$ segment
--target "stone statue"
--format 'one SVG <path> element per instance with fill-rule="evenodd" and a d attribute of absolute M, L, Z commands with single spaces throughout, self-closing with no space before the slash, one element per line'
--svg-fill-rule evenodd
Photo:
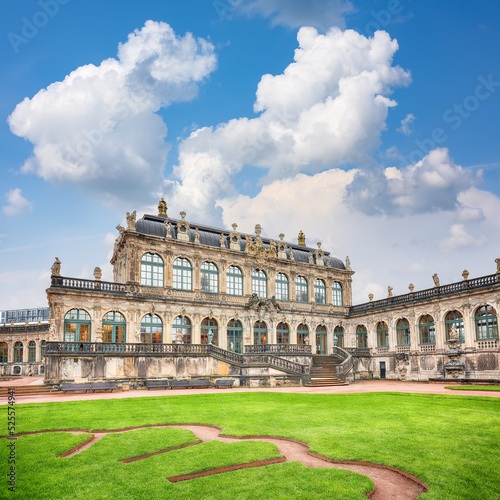
<path fill-rule="evenodd" d="M 449 339 L 453 339 L 457 340 L 459 337 L 458 332 L 455 327 L 454 325 L 453 325 L 450 331 L 449 337 L 451 338 Z"/>
<path fill-rule="evenodd" d="M 368 296 L 370 302 L 373 301 L 374 295 L 373 293 L 370 293 Z"/>
<path fill-rule="evenodd" d="M 309 255 L 309 262 L 310 264 L 314 264 L 314 260 L 312 252 L 310 252 Z"/>
<path fill-rule="evenodd" d="M 200 241 L 200 234 L 198 228 L 196 228 L 195 233 L 195 237 L 194 241 L 195 243 L 199 243 Z"/>
<path fill-rule="evenodd" d="M 346 256 L 345 263 L 346 269 L 350 270 L 351 269 L 351 265 L 350 260 L 348 256 Z"/>
<path fill-rule="evenodd" d="M 464 280 L 467 280 L 469 275 L 469 274 L 468 270 L 465 269 L 462 274 Z"/>
<path fill-rule="evenodd" d="M 101 267 L 95 267 L 94 272 L 94 276 L 95 280 L 96 280 L 100 281 L 102 277 L 102 272 L 100 268 Z"/>
<path fill-rule="evenodd" d="M 179 344 L 183 344 L 183 337 L 182 330 L 179 329 L 176 335 L 176 342 Z"/>
<path fill-rule="evenodd" d="M 497 265 L 497 268 L 496 273 L 499 274 L 500 274 L 500 258 L 496 258 L 495 261 Z"/>
<path fill-rule="evenodd" d="M 124 232 L 125 228 L 123 226 L 119 225 L 117 225 L 116 228 L 118 230 L 120 234 Z"/>
<path fill-rule="evenodd" d="M 392 290 L 393 292 L 393 287 L 389 286 L 388 287 L 388 297 L 392 297 L 393 295 Z"/>
<path fill-rule="evenodd" d="M 56 336 L 56 329 L 54 325 L 52 323 L 49 328 L 49 340 L 52 341 L 56 341 L 57 337 Z"/>
<path fill-rule="evenodd" d="M 51 275 L 54 276 L 60 276 L 60 272 L 61 264 L 60 260 L 56 257 L 54 262 L 51 268 Z"/>
<path fill-rule="evenodd" d="M 223 248 L 225 247 L 225 238 L 223 233 L 222 232 L 219 239 L 220 247 Z"/>
<path fill-rule="evenodd" d="M 166 234 L 166 238 L 171 238 L 171 223 L 166 221 L 165 222 Z"/>
<path fill-rule="evenodd" d="M 127 230 L 130 230 L 134 231 L 135 230 L 136 218 L 136 211 L 135 211 L 131 213 L 127 212 L 126 214 L 127 226 Z"/>
<path fill-rule="evenodd" d="M 440 286 L 439 278 L 438 277 L 437 273 L 433 273 L 435 274 L 432 277 L 434 282 L 434 286 L 436 287 Z"/>
<path fill-rule="evenodd" d="M 409 287 L 410 292 L 413 293 L 415 287 L 414 287 L 413 283 L 410 283 L 408 289 Z"/>
<path fill-rule="evenodd" d="M 276 245 L 273 239 L 271 239 L 270 242 L 270 246 L 269 251 L 271 257 L 276 257 L 277 253 L 277 250 Z"/>

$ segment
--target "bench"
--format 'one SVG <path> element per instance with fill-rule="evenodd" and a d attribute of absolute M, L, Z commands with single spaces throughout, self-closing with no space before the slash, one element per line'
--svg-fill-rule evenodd
<path fill-rule="evenodd" d="M 65 394 L 69 391 L 82 391 L 87 392 L 87 390 L 91 390 L 91 384 L 89 383 L 64 383 L 61 385 L 61 389 L 64 393 Z"/>
<path fill-rule="evenodd" d="M 214 385 L 216 388 L 227 387 L 232 388 L 234 383 L 234 380 L 226 379 L 222 379 L 220 380 L 216 380 L 214 384 Z"/>
<path fill-rule="evenodd" d="M 172 383 L 168 380 L 146 380 L 145 383 L 145 387 L 147 387 L 149 391 L 152 388 L 166 388 L 170 387 L 170 383 Z"/>
<path fill-rule="evenodd" d="M 202 388 L 213 387 L 210 381 L 206 379 L 201 379 L 199 380 L 191 380 L 190 383 L 190 387 L 193 388 Z"/>
<path fill-rule="evenodd" d="M 190 388 L 192 385 L 192 381 L 188 380 L 174 380 L 170 381 L 170 388 L 179 387 Z"/>
<path fill-rule="evenodd" d="M 97 390 L 111 390 L 111 393 L 115 388 L 116 390 L 116 383 L 114 382 L 95 382 L 91 383 L 91 389 L 93 393 Z"/>

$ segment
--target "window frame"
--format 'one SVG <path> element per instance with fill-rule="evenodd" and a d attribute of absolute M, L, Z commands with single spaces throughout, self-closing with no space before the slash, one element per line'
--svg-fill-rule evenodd
<path fill-rule="evenodd" d="M 476 334 L 476 340 L 491 340 L 498 339 L 498 320 L 496 310 L 490 304 L 486 304 L 477 308 L 474 315 Z M 486 334 L 485 336 L 480 336 L 480 330 L 485 330 Z M 485 310 L 485 314 L 478 315 L 479 312 L 484 309 Z M 480 325 L 480 321 L 484 323 Z"/>
<path fill-rule="evenodd" d="M 297 327 L 297 344 L 301 344 L 308 345 L 309 343 L 309 329 L 306 323 L 300 323 Z M 306 343 L 306 339 L 307 337 L 307 341 Z"/>
<path fill-rule="evenodd" d="M 335 340 L 335 335 L 337 335 L 337 340 L 336 347 L 344 348 L 344 336 L 345 332 L 343 327 L 339 325 L 334 328 L 334 342 Z"/>
<path fill-rule="evenodd" d="M 285 345 L 286 344 L 290 344 L 290 329 L 287 323 L 283 322 L 281 322 L 277 325 L 276 330 L 276 343 Z"/>
<path fill-rule="evenodd" d="M 388 326 L 386 322 L 384 321 L 379 321 L 376 326 L 377 343 L 377 347 L 389 347 L 389 341 Z"/>
<path fill-rule="evenodd" d="M 72 309 L 66 313 L 64 319 L 64 325 L 63 342 L 76 342 L 80 343 L 85 342 L 91 342 L 92 323 L 90 314 L 85 309 Z M 70 317 L 69 314 L 76 312 L 76 317 Z M 74 325 L 74 331 L 70 331 L 72 325 Z"/>
<path fill-rule="evenodd" d="M 408 319 L 404 318 L 400 318 L 397 322 L 396 326 L 396 330 L 397 346 L 411 346 L 411 336 L 410 325 Z"/>
<path fill-rule="evenodd" d="M 289 280 L 286 274 L 281 272 L 276 275 L 275 282 L 275 296 L 276 300 L 285 301 L 289 301 Z"/>
<path fill-rule="evenodd" d="M 172 338 L 173 342 L 177 343 L 177 334 L 176 330 L 180 330 L 182 335 L 182 344 L 187 345 L 192 345 L 192 324 L 190 320 L 187 316 L 183 316 L 179 315 L 173 319 L 172 324 Z"/>
<path fill-rule="evenodd" d="M 364 349 L 368 348 L 368 336 L 367 327 L 363 324 L 359 324 L 356 328 L 356 348 L 359 349 Z"/>
<path fill-rule="evenodd" d="M 315 304 L 320 305 L 326 305 L 326 285 L 324 280 L 320 278 L 317 278 L 314 283 L 315 299 Z"/>
<path fill-rule="evenodd" d="M 459 336 L 460 341 L 464 343 L 465 339 L 464 319 L 461 312 L 457 310 L 451 310 L 446 313 L 445 318 L 445 334 L 446 342 L 450 341 L 450 335 L 452 327 L 454 326 Z"/>
<path fill-rule="evenodd" d="M 5 342 L 0 342 L 0 364 L 3 364 L 8 363 L 9 345 Z"/>
<path fill-rule="evenodd" d="M 214 318 L 205 317 L 200 324 L 201 338 L 201 345 L 209 345 L 208 338 L 208 334 L 211 329 L 213 334 L 212 345 L 218 346 L 218 332 L 219 328 L 218 323 Z"/>
<path fill-rule="evenodd" d="M 125 317 L 121 312 L 117 311 L 109 311 L 103 316 L 102 320 L 103 338 L 103 343 L 126 343 L 126 321 Z M 110 336 L 112 340 L 107 340 Z"/>
<path fill-rule="evenodd" d="M 297 276 L 295 280 L 295 297 L 297 302 L 304 303 L 309 303 L 309 296 L 308 283 L 307 279 L 303 276 Z"/>
<path fill-rule="evenodd" d="M 218 267 L 214 263 L 209 261 L 202 262 L 200 269 L 200 290 L 205 293 L 215 294 L 219 293 L 219 274 Z M 203 284 L 206 279 L 206 285 Z M 203 275 L 206 274 L 206 277 Z M 206 266 L 206 268 L 203 267 Z"/>
<path fill-rule="evenodd" d="M 33 340 L 32 340 L 28 342 L 28 363 L 36 363 L 36 342 Z"/>
<path fill-rule="evenodd" d="M 164 262 L 161 256 L 153 252 L 147 252 L 142 255 L 140 265 L 140 280 L 141 286 L 144 286 L 156 288 L 164 288 Z"/>
<path fill-rule="evenodd" d="M 141 319 L 140 326 L 140 339 L 141 343 L 150 344 L 159 344 L 163 343 L 163 322 L 161 318 L 156 314 L 149 313 L 144 315 Z M 145 320 L 145 318 L 150 318 L 150 320 Z M 157 320 L 153 320 L 153 318 L 157 318 Z"/>
<path fill-rule="evenodd" d="M 15 363 L 23 363 L 24 347 L 23 342 L 19 341 L 16 341 L 13 346 L 14 350 L 14 354 L 13 361 Z"/>
<path fill-rule="evenodd" d="M 230 295 L 237 296 L 243 296 L 244 292 L 243 283 L 243 273 L 241 269 L 237 266 L 230 265 L 226 272 L 226 293 Z M 233 270 L 239 271 L 237 272 Z"/>
<path fill-rule="evenodd" d="M 252 272 L 252 293 L 256 293 L 259 298 L 267 298 L 268 293 L 267 286 L 267 274 L 261 269 L 256 268 Z"/>
<path fill-rule="evenodd" d="M 267 324 L 263 321 L 255 321 L 253 327 L 253 337 L 254 345 L 266 345 L 268 342 L 268 331 Z"/>
<path fill-rule="evenodd" d="M 428 314 L 425 314 L 420 317 L 419 322 L 419 339 L 421 345 L 435 345 L 436 341 L 434 317 Z M 428 337 L 426 340 L 424 336 Z M 431 320 L 433 321 L 429 321 L 429 317 Z"/>
<path fill-rule="evenodd" d="M 344 305 L 343 302 L 343 287 L 341 283 L 335 280 L 332 284 L 332 305 L 337 307 L 341 307 Z"/>
<path fill-rule="evenodd" d="M 173 269 L 172 286 L 174 289 L 181 290 L 192 291 L 193 283 L 193 267 L 191 263 L 187 258 L 183 257 L 177 257 L 173 263 Z"/>

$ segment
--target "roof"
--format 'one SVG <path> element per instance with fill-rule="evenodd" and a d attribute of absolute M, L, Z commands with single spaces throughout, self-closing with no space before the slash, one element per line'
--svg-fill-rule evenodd
<path fill-rule="evenodd" d="M 165 222 L 171 223 L 170 235 L 173 239 L 177 239 L 177 228 L 178 219 L 173 219 L 163 215 L 145 215 L 136 222 L 136 232 L 143 234 L 165 238 L 167 230 Z M 189 223 L 190 227 L 189 232 L 189 241 L 194 243 L 195 239 L 196 229 L 198 230 L 200 244 L 220 248 L 220 234 L 225 235 L 225 245 L 229 250 L 229 244 L 228 237 L 231 231 L 224 229 L 216 228 L 194 223 Z M 309 254 L 316 251 L 316 249 L 301 245 L 285 242 L 287 246 L 287 258 L 292 250 L 295 261 L 303 263 L 309 263 Z M 331 267 L 338 269 L 345 270 L 345 266 L 341 259 L 331 256 L 329 252 L 324 251 L 325 256 L 324 261 L 325 266 L 329 265 L 328 258 L 331 262 Z M 240 248 L 243 252 L 246 246 L 245 233 L 240 233 L 242 237 L 240 240 Z M 261 238 L 265 247 L 270 247 L 270 239 L 266 238 Z M 274 241 L 278 243 L 279 239 Z"/>

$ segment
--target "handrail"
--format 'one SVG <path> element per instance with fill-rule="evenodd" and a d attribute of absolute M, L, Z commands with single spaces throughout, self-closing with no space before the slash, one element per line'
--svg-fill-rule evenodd
<path fill-rule="evenodd" d="M 245 354 L 254 353 L 277 353 L 281 354 L 285 353 L 304 354 L 312 354 L 312 346 L 304 344 L 263 344 L 259 345 L 245 345 Z"/>
<path fill-rule="evenodd" d="M 97 280 L 91 280 L 78 278 L 74 278 L 58 276 L 51 276 L 51 286 L 54 287 L 70 288 L 82 290 L 102 291 L 116 293 L 126 293 L 130 285 L 122 283 L 109 282 Z"/>
<path fill-rule="evenodd" d="M 353 364 L 354 360 L 350 353 L 346 350 L 342 348 L 338 347 L 334 347 L 333 353 L 343 358 L 344 360 L 343 362 L 336 366 L 336 373 L 337 377 L 344 381 L 349 371 L 353 368 Z"/>

